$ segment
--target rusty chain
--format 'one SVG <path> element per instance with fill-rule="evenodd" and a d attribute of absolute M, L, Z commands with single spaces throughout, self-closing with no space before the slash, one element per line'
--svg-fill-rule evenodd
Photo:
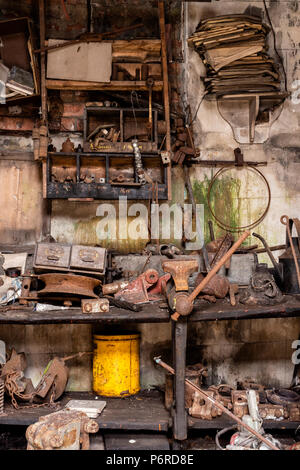
<path fill-rule="evenodd" d="M 16 400 L 15 396 L 24 400 L 32 401 L 36 395 L 36 391 L 29 394 L 24 394 L 18 391 L 18 386 L 16 382 L 17 378 L 20 376 L 20 372 L 14 372 L 9 374 L 5 378 L 5 387 L 7 391 L 10 396 L 12 404 L 15 409 L 19 409 L 20 407 Z M 52 386 L 53 389 L 51 393 L 49 402 L 39 404 L 23 405 L 22 408 L 38 408 L 47 406 L 56 407 L 59 405 L 54 402 L 55 390 L 55 382 Z"/>

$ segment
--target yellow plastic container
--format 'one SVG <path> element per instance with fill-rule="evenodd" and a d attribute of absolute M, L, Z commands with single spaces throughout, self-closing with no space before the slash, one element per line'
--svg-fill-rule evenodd
<path fill-rule="evenodd" d="M 139 372 L 139 346 L 140 336 L 137 332 L 136 334 L 100 335 L 94 335 L 93 376 L 93 391 L 100 395 L 111 397 L 122 397 L 136 394 L 140 389 Z"/>

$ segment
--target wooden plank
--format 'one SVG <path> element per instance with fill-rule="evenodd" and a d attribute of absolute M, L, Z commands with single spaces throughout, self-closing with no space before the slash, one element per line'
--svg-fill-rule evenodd
<path fill-rule="evenodd" d="M 142 450 L 170 450 L 170 445 L 166 435 L 164 434 L 150 434 L 134 433 L 130 433 L 130 434 L 122 432 L 122 433 L 108 433 L 104 435 L 105 443 L 105 450 L 129 450 L 133 451 Z"/>
<path fill-rule="evenodd" d="M 196 418 L 190 417 L 188 419 L 188 427 L 191 429 L 215 429 L 213 430 L 223 429 L 237 423 L 226 416 L 220 416 L 222 417 L 214 418 L 211 420 L 204 420 Z M 263 428 L 266 430 L 293 430 L 299 428 L 300 422 L 297 422 L 285 420 L 280 421 L 272 420 L 263 420 Z"/>
<path fill-rule="evenodd" d="M 105 429 L 124 430 L 137 430 L 163 432 L 167 432 L 170 424 L 169 414 L 164 407 L 163 398 L 161 394 L 155 391 L 150 392 L 142 392 L 135 396 L 123 398 L 114 398 L 100 397 L 98 398 L 107 402 L 106 407 L 101 414 L 96 420 L 101 430 Z M 19 409 L 15 410 L 9 402 L 5 403 L 4 414 L 0 416 L 0 425 L 16 425 L 27 426 L 37 421 L 40 417 L 63 409 L 67 402 L 72 399 L 94 399 L 96 395 L 92 392 L 68 392 L 63 395 L 62 399 L 57 402 L 58 407 L 52 408 L 48 406 L 39 408 L 26 408 L 21 405 Z"/>
<path fill-rule="evenodd" d="M 66 310 L 60 310 L 40 312 L 29 311 L 25 308 L 21 310 L 0 310 L 0 324 L 56 324 L 73 323 L 86 324 L 101 323 L 112 324 L 133 322 L 136 323 L 154 323 L 169 322 L 170 316 L 167 309 L 161 309 L 153 304 L 143 306 L 143 310 L 138 312 L 134 312 L 112 306 L 110 306 L 110 311 L 106 313 L 83 314 L 80 308 L 73 308 Z"/>
<path fill-rule="evenodd" d="M 42 116 L 43 124 L 46 124 L 47 120 L 47 100 L 46 77 L 46 71 L 45 54 L 46 53 L 42 52 L 40 61 L 41 73 L 41 104 Z M 39 15 L 40 37 L 40 46 L 44 48 L 45 42 L 45 0 L 39 0 Z"/>
<path fill-rule="evenodd" d="M 200 301 L 196 304 L 192 313 L 188 318 L 188 321 L 192 322 L 205 321 L 226 320 L 249 319 L 272 318 L 281 318 L 296 317 L 300 316 L 300 300 L 295 296 L 284 296 L 284 302 L 276 305 L 268 306 L 258 305 L 254 306 L 238 304 L 234 307 L 230 305 L 227 301 L 218 301 L 214 304 L 209 304 L 204 301 Z"/>
<path fill-rule="evenodd" d="M 136 90 L 143 91 L 149 91 L 145 81 L 112 81 L 107 83 L 93 82 L 88 82 L 69 80 L 46 80 L 46 86 L 48 89 L 79 90 L 93 90 L 124 91 L 132 91 Z M 155 81 L 153 87 L 153 91 L 161 91 L 163 87 L 163 81 Z"/>
<path fill-rule="evenodd" d="M 166 150 L 171 153 L 171 135 L 170 112 L 169 91 L 168 68 L 167 50 L 166 41 L 165 15 L 164 12 L 164 4 L 163 0 L 158 2 L 159 14 L 159 20 L 161 40 L 162 70 L 163 68 L 163 89 L 164 103 L 165 119 L 167 128 L 166 133 Z M 168 191 L 168 199 L 171 200 L 172 198 L 171 181 L 171 161 L 168 165 L 167 177 Z"/>
<path fill-rule="evenodd" d="M 82 42 L 82 43 L 69 46 L 61 49 L 49 51 L 47 57 L 47 78 L 52 79 L 83 81 L 97 81 L 109 83 L 112 70 L 112 44 L 107 42 Z M 49 46 L 57 43 L 57 40 L 49 40 Z"/>

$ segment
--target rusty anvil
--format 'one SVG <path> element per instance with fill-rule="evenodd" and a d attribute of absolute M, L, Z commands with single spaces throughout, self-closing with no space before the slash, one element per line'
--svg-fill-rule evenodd
<path fill-rule="evenodd" d="M 163 270 L 171 273 L 175 284 L 175 293 L 173 289 L 168 295 L 168 300 L 170 307 L 174 312 L 171 316 L 173 320 L 177 321 L 180 315 L 188 315 L 192 312 L 194 301 L 197 296 L 215 275 L 224 264 L 231 258 L 232 254 L 236 251 L 246 238 L 250 235 L 250 231 L 245 231 L 241 236 L 213 267 L 206 276 L 190 294 L 188 291 L 188 278 L 192 272 L 195 272 L 198 268 L 197 260 L 169 260 L 162 263 Z"/>
<path fill-rule="evenodd" d="M 162 263 L 162 267 L 164 271 L 171 274 L 175 285 L 175 290 L 171 289 L 167 296 L 169 304 L 172 310 L 180 311 L 182 315 L 188 315 L 191 311 L 194 305 L 186 299 L 188 299 L 188 288 L 189 290 L 188 282 L 189 276 L 193 273 L 198 271 L 198 264 L 197 260 L 193 259 L 187 259 L 181 260 L 176 259 L 174 260 L 167 260 Z"/>

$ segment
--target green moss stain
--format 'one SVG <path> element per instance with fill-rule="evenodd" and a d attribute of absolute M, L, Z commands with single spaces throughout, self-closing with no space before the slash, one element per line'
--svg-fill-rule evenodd
<path fill-rule="evenodd" d="M 223 223 L 232 227 L 236 227 L 240 225 L 240 195 L 241 181 L 228 175 L 225 175 L 221 178 L 216 180 L 212 188 L 210 195 L 210 201 L 213 212 Z M 208 221 L 212 220 L 216 239 L 217 238 L 223 236 L 225 232 L 215 221 L 209 209 L 207 197 L 211 178 L 208 178 L 206 174 L 203 181 L 195 180 L 193 182 L 193 191 L 196 203 L 204 205 L 204 238 L 206 243 L 210 241 L 210 236 L 209 232 Z"/>

